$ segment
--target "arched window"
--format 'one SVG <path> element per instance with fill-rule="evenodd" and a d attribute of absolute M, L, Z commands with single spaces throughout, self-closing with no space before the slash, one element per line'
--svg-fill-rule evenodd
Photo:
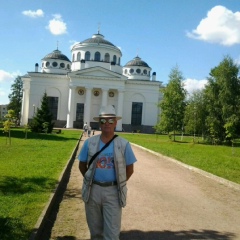
<path fill-rule="evenodd" d="M 143 103 L 141 102 L 132 102 L 132 110 L 131 123 L 132 125 L 136 125 L 140 126 L 142 123 L 142 117 L 143 107 Z"/>
<path fill-rule="evenodd" d="M 72 60 L 74 63 L 75 59 L 75 54 L 73 54 L 72 56 Z"/>
<path fill-rule="evenodd" d="M 90 52 L 88 50 L 85 54 L 85 60 L 89 61 L 90 59 Z"/>
<path fill-rule="evenodd" d="M 80 61 L 81 57 L 81 53 L 79 51 L 77 54 L 77 61 Z"/>
<path fill-rule="evenodd" d="M 113 62 L 116 63 L 117 63 L 117 58 L 115 54 L 113 57 Z"/>
<path fill-rule="evenodd" d="M 110 57 L 109 53 L 106 53 L 104 59 L 105 62 L 110 62 Z"/>
<path fill-rule="evenodd" d="M 100 61 L 101 56 L 100 53 L 101 52 L 95 52 L 94 60 L 96 61 Z"/>
<path fill-rule="evenodd" d="M 120 56 L 118 60 L 118 65 L 120 65 L 120 59 L 121 61 Z"/>

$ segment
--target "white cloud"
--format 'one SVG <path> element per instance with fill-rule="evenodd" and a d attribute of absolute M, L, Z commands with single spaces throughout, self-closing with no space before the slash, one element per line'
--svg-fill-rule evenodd
<path fill-rule="evenodd" d="M 9 102 L 8 96 L 10 93 L 10 89 L 8 92 L 6 89 L 2 88 L 0 88 L 0 105 L 4 104 L 8 104 Z"/>
<path fill-rule="evenodd" d="M 235 64 L 240 65 L 240 56 L 234 60 Z"/>
<path fill-rule="evenodd" d="M 201 20 L 199 24 L 196 29 L 192 30 L 192 32 L 187 32 L 188 37 L 212 43 L 218 43 L 222 45 L 229 46 L 240 43 L 240 12 L 235 12 L 235 13 L 223 6 L 215 6 L 207 13 L 207 17 Z"/>
<path fill-rule="evenodd" d="M 192 94 L 194 92 L 198 90 L 200 90 L 204 89 L 205 85 L 207 84 L 207 80 L 206 79 L 202 80 L 191 79 L 189 78 L 183 81 L 184 85 L 184 89 L 187 90 L 188 94 Z"/>
<path fill-rule="evenodd" d="M 13 74 L 11 74 L 3 70 L 0 70 L 0 83 L 3 82 L 5 82 L 12 81 L 14 77 L 13 78 Z"/>
<path fill-rule="evenodd" d="M 24 15 L 32 18 L 43 17 L 44 16 L 44 12 L 40 9 L 39 9 L 35 11 L 30 10 L 26 10 L 21 13 Z"/>
<path fill-rule="evenodd" d="M 67 32 L 67 26 L 66 24 L 62 19 L 61 15 L 57 14 L 53 15 L 54 18 L 53 19 L 49 21 L 49 25 L 46 28 L 54 35 L 59 35 L 66 34 Z"/>
<path fill-rule="evenodd" d="M 7 104 L 9 103 L 9 99 L 8 96 L 11 92 L 11 85 L 12 85 L 14 81 L 17 76 L 22 75 L 20 72 L 16 72 L 10 73 L 0 69 L 0 104 Z"/>

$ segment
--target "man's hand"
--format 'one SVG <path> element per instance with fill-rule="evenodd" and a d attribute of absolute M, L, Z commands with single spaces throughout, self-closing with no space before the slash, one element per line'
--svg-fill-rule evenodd
<path fill-rule="evenodd" d="M 127 166 L 126 167 L 126 174 L 127 180 L 130 178 L 134 171 L 134 165 L 132 164 Z"/>
<path fill-rule="evenodd" d="M 85 162 L 81 162 L 80 160 L 79 165 L 79 169 L 83 177 L 84 177 L 84 176 L 88 169 L 87 167 L 87 163 Z"/>

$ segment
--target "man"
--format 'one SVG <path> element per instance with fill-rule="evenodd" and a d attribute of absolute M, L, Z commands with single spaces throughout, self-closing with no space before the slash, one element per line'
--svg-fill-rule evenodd
<path fill-rule="evenodd" d="M 88 130 L 88 126 L 87 122 L 86 122 L 83 127 L 84 133 L 85 138 L 87 135 Z"/>
<path fill-rule="evenodd" d="M 101 134 L 93 136 L 85 141 L 78 157 L 79 161 L 79 169 L 83 176 L 82 198 L 85 203 L 85 208 L 87 221 L 91 236 L 91 240 L 119 240 L 119 238 L 121 227 L 121 221 L 122 209 L 126 204 L 127 189 L 126 184 L 127 180 L 130 178 L 134 171 L 134 164 L 136 159 L 129 143 L 124 139 L 118 136 L 113 139 L 114 135 L 114 130 L 117 124 L 117 120 L 122 118 L 116 115 L 115 110 L 111 104 L 107 106 L 104 106 L 100 109 L 99 116 L 93 119 L 99 121 L 101 129 Z M 92 156 L 101 149 L 107 142 L 109 145 L 97 155 L 91 163 Z"/>
<path fill-rule="evenodd" d="M 88 137 L 92 136 L 91 135 L 91 126 L 89 126 L 88 129 Z"/>

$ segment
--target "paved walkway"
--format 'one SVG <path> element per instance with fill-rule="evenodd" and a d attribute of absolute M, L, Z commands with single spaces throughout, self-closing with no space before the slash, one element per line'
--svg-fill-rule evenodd
<path fill-rule="evenodd" d="M 227 186 L 211 178 L 198 173 L 169 160 L 168 158 L 157 156 L 133 145 L 133 149 L 138 161 L 135 165 L 135 172 L 128 183 L 128 202 L 127 207 L 123 209 L 123 214 L 121 240 L 166 240 L 214 239 L 225 240 L 240 239 L 240 189 Z M 71 173 L 70 179 L 62 202 L 59 209 L 58 215 L 51 232 L 51 240 L 61 239 L 78 240 L 85 240 L 89 239 L 89 234 L 85 219 L 84 206 L 80 195 L 82 180 L 78 167 L 78 160 L 75 160 Z M 85 138 L 80 143 L 80 149 Z"/>

